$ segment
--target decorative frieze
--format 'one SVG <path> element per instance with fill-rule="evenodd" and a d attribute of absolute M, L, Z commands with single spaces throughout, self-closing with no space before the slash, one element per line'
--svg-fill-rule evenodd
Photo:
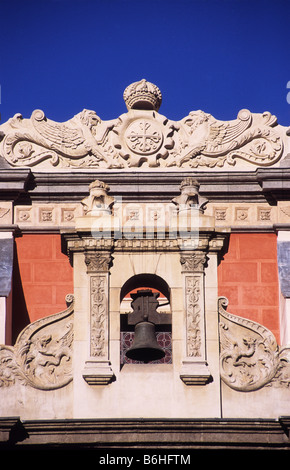
<path fill-rule="evenodd" d="M 14 221 L 21 228 L 25 229 L 38 227 L 41 228 L 47 228 L 51 229 L 55 227 L 67 227 L 74 226 L 76 218 L 77 217 L 82 215 L 83 211 L 81 204 L 63 203 L 48 204 L 34 203 L 31 205 L 17 205 L 14 209 Z M 0 218 L 0 225 L 2 222 Z"/>
<path fill-rule="evenodd" d="M 281 211 L 278 210 L 277 206 L 273 206 L 262 203 L 253 202 L 245 204 L 239 203 L 231 202 L 227 204 L 209 203 L 207 209 L 206 214 L 213 215 L 215 219 L 215 223 L 217 227 L 223 227 L 228 226 L 232 228 L 237 227 L 269 227 L 269 230 L 273 230 L 273 225 L 277 223 L 281 220 Z"/>

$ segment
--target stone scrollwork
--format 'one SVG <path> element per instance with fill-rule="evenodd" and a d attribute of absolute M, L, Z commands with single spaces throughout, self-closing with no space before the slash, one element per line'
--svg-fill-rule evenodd
<path fill-rule="evenodd" d="M 90 282 L 91 302 L 91 323 L 90 346 L 90 352 L 92 357 L 101 356 L 106 356 L 107 320 L 107 297 L 106 293 L 107 287 L 107 281 L 106 276 L 99 276 L 91 276 Z"/>
<path fill-rule="evenodd" d="M 280 349 L 273 334 L 267 328 L 253 321 L 230 314 L 226 310 L 229 301 L 224 297 L 220 297 L 218 306 L 220 319 L 219 329 L 220 331 L 220 367 L 222 380 L 231 388 L 238 391 L 248 392 L 260 389 L 265 386 L 289 387 L 290 383 L 290 348 L 285 347 Z"/>
<path fill-rule="evenodd" d="M 53 390 L 66 386 L 72 379 L 73 318 L 74 302 L 72 295 L 67 295 L 66 300 L 68 305 L 67 309 L 62 312 L 38 320 L 30 324 L 22 331 L 18 337 L 15 346 L 0 345 L 0 387 L 6 387 L 14 385 L 17 381 L 24 385 L 27 385 L 40 390 Z"/>
<path fill-rule="evenodd" d="M 187 357 L 201 357 L 202 335 L 202 330 L 201 326 L 202 322 L 202 314 L 203 314 L 200 303 L 201 303 L 201 285 L 200 277 L 188 276 L 186 279 L 186 309 L 187 331 L 187 336 L 186 340 L 187 346 Z"/>
<path fill-rule="evenodd" d="M 200 110 L 194 111 L 179 121 L 172 121 L 158 112 L 162 99 L 160 89 L 144 79 L 127 87 L 124 96 L 128 112 L 113 120 L 103 122 L 94 111 L 85 109 L 68 121 L 60 123 L 47 118 L 42 110 L 35 110 L 29 119 L 24 119 L 19 113 L 0 126 L 0 137 L 1 143 L 0 154 L 13 166 L 79 168 L 115 169 L 141 167 L 165 167 L 188 168 L 233 166 L 239 160 L 258 166 L 269 166 L 274 164 L 281 158 L 283 150 L 283 141 L 280 130 L 275 129 L 277 122 L 276 117 L 267 112 L 258 114 L 242 108 L 235 120 L 221 121 Z"/>

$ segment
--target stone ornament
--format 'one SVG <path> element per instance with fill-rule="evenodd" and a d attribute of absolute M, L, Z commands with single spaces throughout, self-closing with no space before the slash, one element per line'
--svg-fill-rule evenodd
<path fill-rule="evenodd" d="M 180 189 L 181 193 L 180 195 L 172 199 L 172 203 L 176 205 L 179 211 L 184 210 L 188 210 L 195 209 L 199 210 L 199 212 L 203 214 L 207 204 L 208 204 L 208 200 L 205 198 L 200 196 L 199 191 L 200 184 L 193 178 L 189 177 L 183 180 L 180 185 Z"/>
<path fill-rule="evenodd" d="M 239 160 L 255 166 L 271 166 L 279 161 L 283 151 L 282 127 L 276 128 L 277 118 L 268 112 L 257 115 L 245 109 L 241 110 L 234 121 L 221 121 L 200 110 L 194 111 L 179 121 L 172 121 L 158 113 L 162 100 L 161 92 L 156 85 L 143 79 L 128 86 L 123 94 L 128 112 L 115 119 L 108 121 L 102 121 L 93 110 L 84 110 L 66 122 L 60 123 L 48 119 L 42 110 L 35 110 L 29 119 L 24 119 L 21 114 L 17 114 L 0 126 L 0 137 L 1 143 L 0 154 L 10 165 L 19 167 L 24 166 L 46 168 L 78 168 L 121 169 L 142 167 L 159 168 L 165 167 L 180 168 L 202 168 L 231 167 Z M 286 139 L 286 131 L 283 131 Z"/>
<path fill-rule="evenodd" d="M 67 295 L 66 300 L 68 305 L 67 309 L 62 312 L 38 320 L 28 325 L 20 334 L 17 339 L 15 346 L 0 345 L 0 387 L 7 387 L 19 382 L 23 385 L 27 385 L 40 390 L 54 390 L 65 386 L 71 382 L 72 378 L 73 321 L 74 301 L 72 295 Z"/>
<path fill-rule="evenodd" d="M 280 349 L 272 332 L 263 326 L 253 321 L 231 314 L 226 311 L 228 300 L 224 297 L 219 298 L 218 306 L 220 321 L 219 325 L 220 337 L 220 365 L 221 377 L 224 383 L 234 390 L 248 392 L 258 390 L 265 386 L 289 387 L 290 383 L 290 348 L 285 347 Z"/>
<path fill-rule="evenodd" d="M 160 89 L 155 85 L 151 83 L 144 79 L 141 80 L 130 85 L 125 89 L 123 97 L 128 110 L 133 109 L 150 109 L 158 111 L 161 105 L 162 99 L 162 95 Z"/>
<path fill-rule="evenodd" d="M 89 196 L 85 197 L 81 202 L 83 206 L 85 215 L 102 215 L 105 213 L 111 213 L 113 205 L 116 199 L 112 196 L 108 196 L 108 192 L 110 188 L 107 184 L 101 181 L 97 180 L 92 182 L 89 186 Z"/>

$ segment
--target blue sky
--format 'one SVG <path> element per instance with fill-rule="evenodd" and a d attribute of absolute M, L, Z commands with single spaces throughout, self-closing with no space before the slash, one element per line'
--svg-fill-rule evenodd
<path fill-rule="evenodd" d="M 65 121 L 85 108 L 94 110 L 104 120 L 114 118 L 126 111 L 123 99 L 123 91 L 127 85 L 142 78 L 153 81 L 161 90 L 164 99 L 159 112 L 174 120 L 179 120 L 193 110 L 201 109 L 219 119 L 226 120 L 235 119 L 239 109 L 247 108 L 254 112 L 270 111 L 277 116 L 279 124 L 290 126 L 290 105 L 287 101 L 287 95 L 290 91 L 290 0 L 173 0 L 0 0 L 0 47 L 1 123 L 19 111 L 24 117 L 29 117 L 34 109 L 43 109 L 48 118 L 58 121 Z"/>

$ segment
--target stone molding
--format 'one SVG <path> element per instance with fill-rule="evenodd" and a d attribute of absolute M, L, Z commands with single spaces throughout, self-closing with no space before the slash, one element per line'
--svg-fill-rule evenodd
<path fill-rule="evenodd" d="M 263 230 L 274 231 L 277 224 L 290 224 L 290 201 L 280 201 L 276 204 L 260 203 L 254 201 L 241 203 L 229 201 L 220 203 L 209 202 L 204 214 L 214 218 L 216 229 L 228 227 L 234 230 L 240 230 L 259 231 Z M 77 219 L 84 215 L 81 203 L 63 203 L 47 204 L 34 202 L 30 205 L 15 205 L 12 211 L 10 203 L 0 202 L 0 228 L 8 226 L 14 217 L 15 224 L 23 231 L 58 231 L 74 227 Z M 135 205 L 135 210 L 130 203 L 122 203 L 122 210 L 117 203 L 114 219 L 107 221 L 120 239 L 120 227 L 128 222 L 128 214 L 132 214 L 134 210 L 142 214 L 144 219 L 139 234 L 138 229 L 138 218 L 132 222 L 136 228 L 135 237 L 142 239 L 143 234 L 154 234 L 154 226 L 151 220 L 145 219 L 145 214 L 154 208 L 156 204 L 143 202 Z M 160 204 L 160 212 L 165 222 L 164 231 L 171 227 L 166 226 L 171 208 L 170 203 Z M 129 233 L 126 243 L 118 240 L 116 245 L 132 244 Z M 155 224 L 155 232 L 159 230 L 160 237 L 162 219 Z M 176 236 L 171 235 L 171 247 L 178 236 L 178 230 Z"/>
<path fill-rule="evenodd" d="M 185 450 L 232 450 L 247 450 L 251 451 L 248 457 L 253 456 L 252 452 L 257 450 L 261 458 L 261 450 L 290 450 L 289 434 L 290 422 L 289 417 L 277 417 L 277 419 L 231 419 L 227 418 L 203 419 L 129 419 L 107 420 L 103 419 L 37 420 L 28 420 L 22 421 L 18 417 L 11 418 L 0 418 L 0 444 L 2 449 L 34 449 L 38 448 L 55 449 L 89 448 L 100 449 L 100 455 L 104 456 L 104 449 L 134 449 L 138 448 L 142 452 L 152 447 L 156 456 L 156 449 L 167 449 L 172 454 L 172 449 L 183 449 L 184 459 L 188 458 Z M 184 463 L 194 463 L 190 461 L 184 460 Z M 267 458 L 270 453 L 266 453 Z M 165 459 L 166 455 L 161 457 Z"/>

